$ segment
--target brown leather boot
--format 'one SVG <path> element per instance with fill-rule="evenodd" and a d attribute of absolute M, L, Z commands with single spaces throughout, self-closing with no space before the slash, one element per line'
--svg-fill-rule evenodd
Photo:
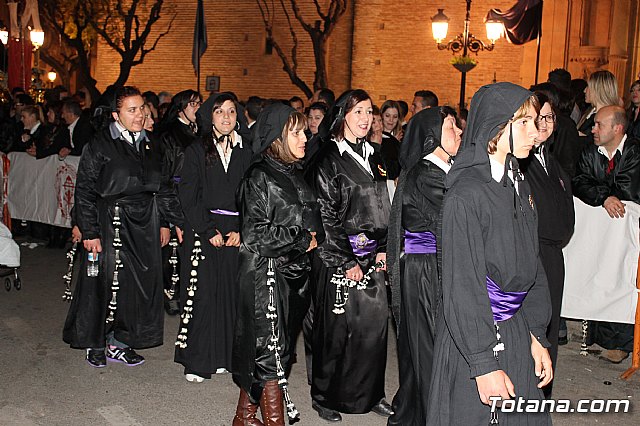
<path fill-rule="evenodd" d="M 260 400 L 260 407 L 264 425 L 267 426 L 285 426 L 283 394 L 276 380 L 266 382 Z"/>
<path fill-rule="evenodd" d="M 233 420 L 232 426 L 265 426 L 256 416 L 258 405 L 251 403 L 248 393 L 243 389 L 241 387 L 239 399 L 235 416 Z"/>

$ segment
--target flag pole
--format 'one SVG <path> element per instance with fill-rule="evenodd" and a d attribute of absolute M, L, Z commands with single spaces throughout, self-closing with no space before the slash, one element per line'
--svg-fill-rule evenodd
<path fill-rule="evenodd" d="M 538 30 L 537 43 L 536 63 L 535 74 L 535 82 L 534 84 L 538 85 L 539 71 L 539 67 L 541 47 L 542 27 L 542 18 L 543 12 L 544 2 L 545 1 L 541 0 L 540 5 L 541 5 L 540 10 L 540 25 Z"/>

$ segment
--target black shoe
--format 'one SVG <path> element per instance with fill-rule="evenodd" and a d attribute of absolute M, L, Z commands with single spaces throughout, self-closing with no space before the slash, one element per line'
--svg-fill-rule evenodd
<path fill-rule="evenodd" d="M 174 316 L 180 313 L 180 308 L 178 300 L 173 299 L 171 300 L 167 300 L 165 299 L 164 305 L 166 313 L 169 315 Z"/>
<path fill-rule="evenodd" d="M 121 362 L 128 366 L 134 366 L 142 364 L 146 360 L 142 356 L 138 354 L 131 348 L 108 348 L 106 357 L 113 361 Z"/>
<path fill-rule="evenodd" d="M 371 409 L 371 411 L 379 415 L 384 417 L 388 417 L 394 414 L 394 412 L 392 406 L 384 399 L 382 399 L 378 404 L 374 405 Z"/>
<path fill-rule="evenodd" d="M 318 412 L 320 418 L 330 422 L 339 422 L 343 420 L 339 412 L 320 406 L 316 401 L 312 401 L 312 408 Z"/>
<path fill-rule="evenodd" d="M 558 345 L 564 345 L 568 344 L 568 337 L 566 336 L 562 336 L 564 337 L 559 337 L 558 341 Z"/>
<path fill-rule="evenodd" d="M 93 367 L 97 368 L 101 368 L 106 367 L 107 364 L 104 350 L 87 349 L 86 357 L 86 361 Z"/>

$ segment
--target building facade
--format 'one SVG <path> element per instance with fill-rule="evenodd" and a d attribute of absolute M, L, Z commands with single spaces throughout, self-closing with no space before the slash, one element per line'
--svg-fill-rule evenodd
<path fill-rule="evenodd" d="M 412 100 L 414 90 L 429 89 L 437 93 L 443 104 L 458 105 L 461 74 L 449 63 L 451 52 L 438 50 L 431 32 L 431 17 L 442 7 L 450 19 L 448 39 L 463 31 L 466 2 L 437 0 L 351 0 L 331 35 L 327 56 L 330 87 L 338 94 L 349 87 L 360 87 L 368 90 L 377 104 L 389 99 Z M 640 29 L 638 0 L 544 0 L 539 69 L 539 81 L 545 81 L 549 70 L 560 67 L 568 69 L 574 78 L 585 78 L 596 69 L 608 69 L 617 75 L 622 96 L 640 71 L 638 38 Z M 262 16 L 255 0 L 204 0 L 209 46 L 201 61 L 203 93 L 206 76 L 220 76 L 220 90 L 233 90 L 242 100 L 251 95 L 284 98 L 304 94 L 289 79 L 275 50 L 269 52 Z M 177 92 L 197 85 L 191 61 L 191 53 L 197 1 L 169 0 L 175 7 L 176 17 L 171 31 L 145 59 L 144 63 L 134 68 L 128 83 L 145 90 Z M 493 81 L 510 81 L 527 87 L 535 81 L 537 42 L 533 41 L 522 46 L 511 45 L 503 38 L 498 41 L 493 51 L 477 54 L 478 66 L 467 74 L 466 102 L 479 87 Z M 298 73 L 311 87 L 314 74 L 314 59 L 310 38 L 290 14 L 298 41 Z M 119 57 L 108 46 L 99 44 L 95 74 L 101 90 L 117 79 Z M 486 39 L 483 20 L 490 8 L 509 9 L 517 0 L 475 0 L 472 5 L 470 31 L 479 38 Z M 274 36 L 288 54 L 292 46 L 290 31 L 284 13 L 278 8 L 274 14 Z M 320 19 L 312 0 L 299 0 L 301 13 L 309 24 Z"/>

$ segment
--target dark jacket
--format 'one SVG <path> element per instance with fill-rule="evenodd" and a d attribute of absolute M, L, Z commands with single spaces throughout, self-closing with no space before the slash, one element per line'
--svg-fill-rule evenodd
<path fill-rule="evenodd" d="M 256 364 L 261 362 L 260 354 L 267 352 L 268 339 L 257 341 L 256 337 L 270 334 L 270 321 L 265 317 L 269 296 L 266 284 L 268 263 L 271 258 L 275 261 L 276 282 L 278 305 L 285 312 L 278 312 L 279 318 L 286 318 L 288 314 L 288 294 L 290 288 L 299 288 L 306 282 L 310 268 L 310 261 L 306 253 L 312 238 L 310 231 L 317 232 L 316 237 L 318 244 L 324 239 L 323 230 L 315 194 L 303 179 L 301 170 L 296 165 L 284 165 L 263 154 L 248 170 L 239 188 L 238 201 L 240 212 L 242 244 L 240 248 L 239 287 L 240 294 L 233 345 L 233 377 L 235 382 L 248 392 L 254 379 Z M 286 333 L 285 322 L 277 321 L 280 332 L 283 358 L 282 363 L 286 366 L 289 352 L 288 338 L 282 339 L 282 333 Z"/>
<path fill-rule="evenodd" d="M 605 200 L 610 196 L 614 196 L 621 200 L 626 200 L 640 203 L 640 140 L 627 138 L 621 155 L 617 154 L 615 166 L 611 173 L 607 174 L 608 158 L 599 152 L 597 146 L 593 144 L 585 147 L 578 163 L 576 173 L 572 181 L 574 195 L 587 204 L 593 206 L 602 206 Z"/>

